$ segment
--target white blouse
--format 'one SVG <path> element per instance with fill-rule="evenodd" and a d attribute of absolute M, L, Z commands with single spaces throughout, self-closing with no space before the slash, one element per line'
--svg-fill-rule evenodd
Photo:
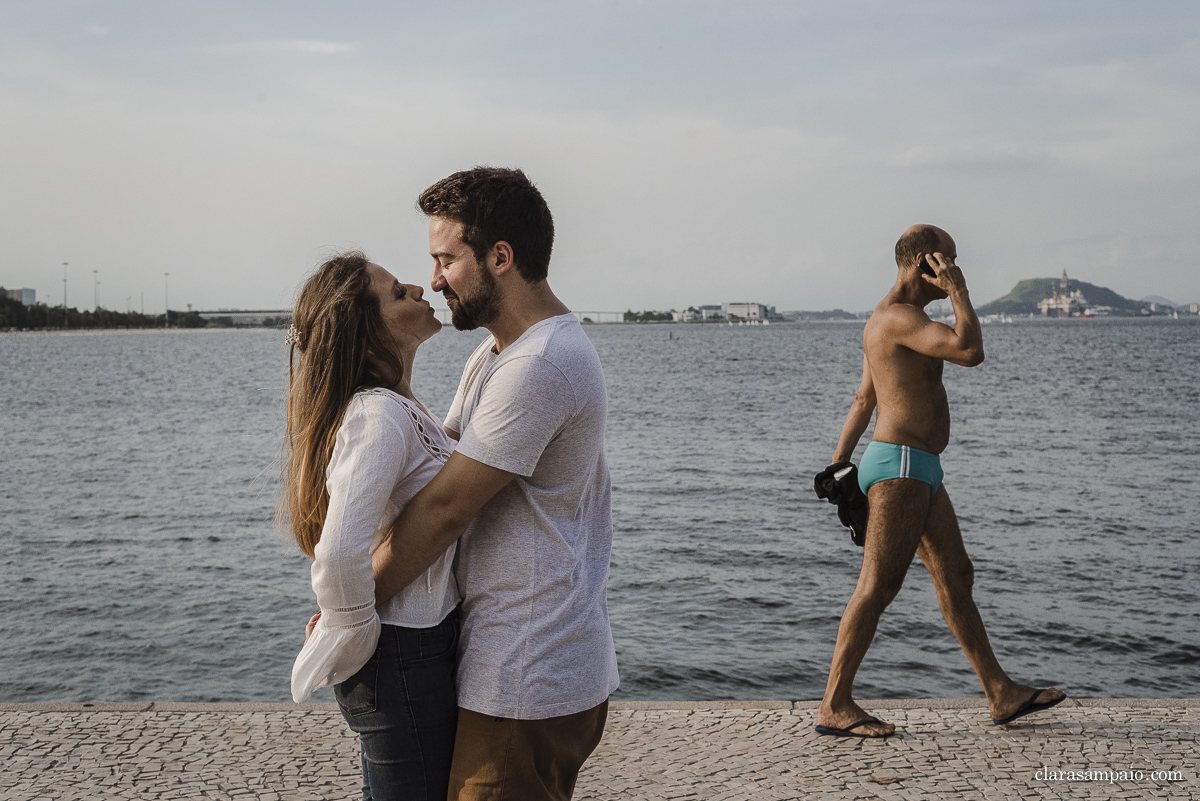
<path fill-rule="evenodd" d="M 379 388 L 357 392 L 347 406 L 326 473 L 329 506 L 311 570 L 311 581 L 322 615 L 294 663 L 291 680 L 293 701 L 302 702 L 320 687 L 340 683 L 356 673 L 367 662 L 377 647 L 381 623 L 425 629 L 439 624 L 461 599 L 451 568 L 456 546 L 452 544 L 427 572 L 377 610 L 371 557 L 404 505 L 435 476 L 456 445 L 445 434 L 440 423 L 418 405 L 393 392 Z"/>

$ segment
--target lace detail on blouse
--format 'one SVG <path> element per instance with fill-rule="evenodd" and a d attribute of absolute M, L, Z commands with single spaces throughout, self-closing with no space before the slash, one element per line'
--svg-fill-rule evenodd
<path fill-rule="evenodd" d="M 447 450 L 434 441 L 427 432 L 422 414 L 409 402 L 405 402 L 401 397 L 392 393 L 374 389 L 361 392 L 361 394 L 372 394 L 391 398 L 397 401 L 406 412 L 422 444 L 427 452 L 441 463 L 445 463 L 448 459 L 451 452 Z"/>
<path fill-rule="evenodd" d="M 375 606 L 374 602 L 371 602 L 357 606 L 349 607 L 337 607 L 326 610 L 333 612 L 346 613 L 358 611 L 365 609 L 371 608 Z"/>
<path fill-rule="evenodd" d="M 322 610 L 322 616 L 318 624 L 318 629 L 333 630 L 343 630 L 356 629 L 372 624 L 377 618 L 373 601 L 359 605 L 347 607 L 335 607 Z"/>

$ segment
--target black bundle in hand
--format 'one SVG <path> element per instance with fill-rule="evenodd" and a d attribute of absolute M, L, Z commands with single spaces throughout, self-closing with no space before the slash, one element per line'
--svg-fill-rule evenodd
<path fill-rule="evenodd" d="M 814 477 L 814 489 L 819 499 L 827 499 L 836 506 L 839 519 L 843 525 L 851 529 L 852 542 L 860 547 L 864 546 L 868 515 L 867 498 L 859 486 L 856 466 L 849 462 L 840 462 L 831 465 Z"/>

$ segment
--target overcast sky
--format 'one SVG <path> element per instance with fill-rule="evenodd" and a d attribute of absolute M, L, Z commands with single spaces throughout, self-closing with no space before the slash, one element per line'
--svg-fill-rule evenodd
<path fill-rule="evenodd" d="M 429 284 L 426 223 L 413 206 L 420 190 L 448 173 L 477 164 L 521 167 L 543 189 L 558 226 L 550 284 L 575 310 L 665 309 L 725 301 L 756 301 L 784 309 L 869 309 L 892 283 L 894 239 L 912 222 L 932 222 L 952 232 L 976 304 L 1001 296 L 1021 278 L 1069 274 L 1135 298 L 1158 293 L 1179 302 L 1200 301 L 1200 5 L 1193 2 L 633 2 L 59 2 L 4 0 L 0 13 L 0 285 L 36 287 L 39 300 L 62 303 L 62 262 L 69 262 L 69 305 L 90 308 L 96 269 L 101 306 L 161 312 L 167 270 L 172 308 L 288 307 L 303 276 L 338 248 L 360 247 L 406 282 Z"/>

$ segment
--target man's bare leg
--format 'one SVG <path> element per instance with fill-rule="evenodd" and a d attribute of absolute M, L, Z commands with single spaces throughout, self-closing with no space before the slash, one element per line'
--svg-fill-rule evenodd
<path fill-rule="evenodd" d="M 858 582 L 841 618 L 830 672 L 824 697 L 817 716 L 819 725 L 842 729 L 870 716 L 852 700 L 853 681 L 859 666 L 873 639 L 880 616 L 898 593 L 925 530 L 930 507 L 929 485 L 913 479 L 894 479 L 873 484 L 868 491 L 870 512 L 862 565 Z M 885 736 L 894 732 L 894 725 L 885 723 L 868 723 L 854 731 L 869 736 Z"/>
<path fill-rule="evenodd" d="M 933 579 L 943 616 L 974 669 L 988 699 L 992 717 L 1002 719 L 1012 714 L 1032 696 L 1035 688 L 1014 682 L 1004 671 L 995 656 L 973 596 L 973 566 L 967 554 L 952 503 L 943 484 L 932 499 L 924 534 L 916 551 Z M 1063 692 L 1049 687 L 1039 695 L 1035 702 L 1043 703 L 1062 697 Z"/>

